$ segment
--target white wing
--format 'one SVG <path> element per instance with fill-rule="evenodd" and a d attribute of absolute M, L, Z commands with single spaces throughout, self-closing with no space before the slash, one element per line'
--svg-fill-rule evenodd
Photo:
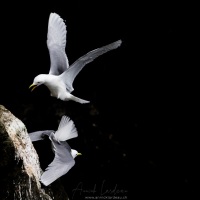
<path fill-rule="evenodd" d="M 56 143 L 58 142 L 52 140 L 53 144 L 54 142 L 55 152 L 55 157 L 53 161 L 48 166 L 45 170 L 45 171 L 42 175 L 40 180 L 46 187 L 57 179 L 65 174 L 74 166 L 75 162 L 70 152 L 63 143 L 61 144 Z M 69 146 L 68 143 L 67 146 Z"/>
<path fill-rule="evenodd" d="M 63 141 L 65 141 L 78 136 L 77 130 L 75 126 L 73 121 L 68 117 L 67 116 L 63 116 L 60 122 L 58 129 L 55 133 L 55 138 L 58 142 Z"/>
<path fill-rule="evenodd" d="M 74 90 L 72 85 L 74 80 L 77 75 L 82 69 L 85 65 L 91 62 L 96 58 L 101 55 L 109 51 L 117 48 L 121 45 L 122 41 L 120 40 L 117 41 L 107 45 L 100 48 L 98 48 L 89 52 L 75 61 L 67 70 L 60 75 L 60 78 L 65 82 L 67 90 L 70 92 L 71 92 Z"/>
<path fill-rule="evenodd" d="M 49 52 L 50 56 L 50 60 L 51 64 L 49 74 L 59 75 L 60 74 L 66 70 L 69 66 L 68 59 L 65 52 L 66 42 L 66 36 L 67 32 L 66 30 L 66 26 L 63 20 L 59 15 L 55 13 L 51 13 L 49 17 L 48 27 L 47 40 L 47 45 Z"/>

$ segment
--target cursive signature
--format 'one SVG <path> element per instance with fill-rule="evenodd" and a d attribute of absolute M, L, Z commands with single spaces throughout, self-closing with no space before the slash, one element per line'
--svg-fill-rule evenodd
<path fill-rule="evenodd" d="M 75 194 L 77 195 L 79 194 L 80 196 L 85 195 L 97 195 L 101 196 L 108 195 L 113 196 L 121 194 L 123 194 L 127 193 L 127 190 L 121 189 L 120 190 L 117 184 L 113 185 L 115 186 L 109 187 L 107 185 L 105 180 L 103 180 L 101 184 L 98 187 L 97 184 L 95 184 L 90 188 L 85 188 L 83 182 L 79 182 L 75 189 L 72 190 L 72 199 L 74 198 Z"/>

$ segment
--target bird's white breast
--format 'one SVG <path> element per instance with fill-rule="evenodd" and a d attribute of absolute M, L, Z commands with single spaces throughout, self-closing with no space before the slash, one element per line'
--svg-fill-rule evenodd
<path fill-rule="evenodd" d="M 62 98 L 63 94 L 67 93 L 66 92 L 65 84 L 57 77 L 53 75 L 50 76 L 49 74 L 48 80 L 46 80 L 45 84 L 48 88 L 50 91 L 52 96 L 58 98 Z"/>

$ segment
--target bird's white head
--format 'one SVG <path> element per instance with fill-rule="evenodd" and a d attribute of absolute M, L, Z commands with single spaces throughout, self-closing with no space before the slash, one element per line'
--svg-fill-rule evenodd
<path fill-rule="evenodd" d="M 71 154 L 73 158 L 74 158 L 79 155 L 83 155 L 81 153 L 77 153 L 79 152 L 73 149 L 71 149 Z"/>
<path fill-rule="evenodd" d="M 33 85 L 32 83 L 29 87 L 29 90 L 30 88 L 32 92 L 36 87 L 38 87 L 40 85 L 44 84 L 46 80 L 46 75 L 45 74 L 41 74 L 37 76 L 34 78 Z"/>

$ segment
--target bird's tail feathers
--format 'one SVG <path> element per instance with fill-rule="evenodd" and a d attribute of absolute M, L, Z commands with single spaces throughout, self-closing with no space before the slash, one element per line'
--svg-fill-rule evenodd
<path fill-rule="evenodd" d="M 58 142 L 61 141 L 65 141 L 78 136 L 78 133 L 73 121 L 68 117 L 64 116 L 63 116 L 59 125 L 58 129 L 55 133 L 55 138 Z"/>
<path fill-rule="evenodd" d="M 60 121 L 59 125 L 58 130 L 65 126 L 70 120 L 70 118 L 65 115 L 63 115 Z"/>

